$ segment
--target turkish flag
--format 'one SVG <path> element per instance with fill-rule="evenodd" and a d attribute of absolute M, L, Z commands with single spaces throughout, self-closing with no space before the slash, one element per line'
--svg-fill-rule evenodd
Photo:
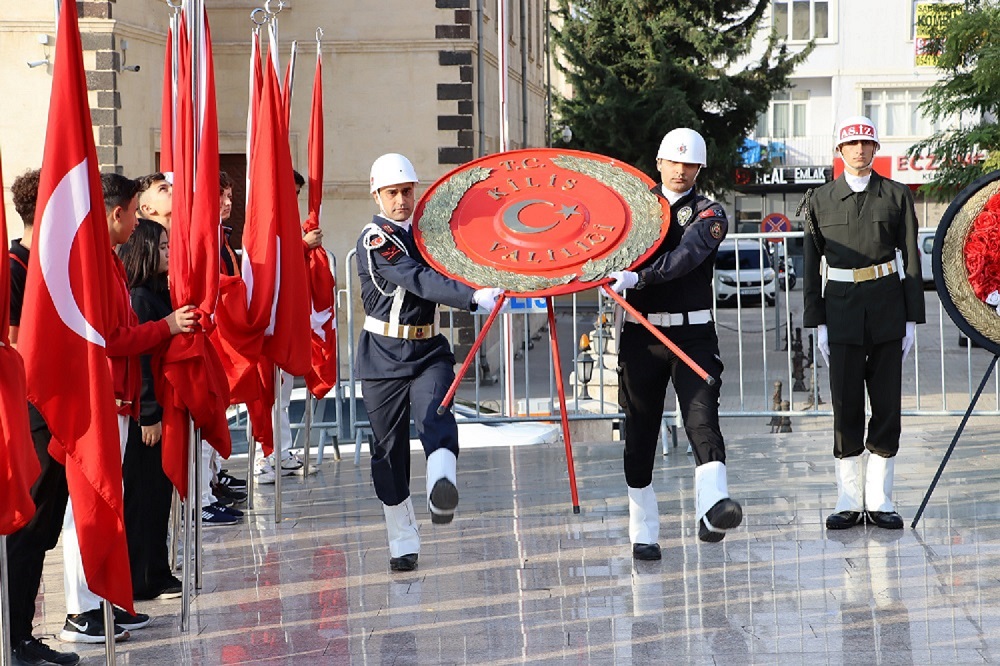
<path fill-rule="evenodd" d="M 259 177 L 253 179 L 252 190 L 274 219 L 277 232 L 276 263 L 272 268 L 275 277 L 270 322 L 265 334 L 263 352 L 274 363 L 293 376 L 304 376 L 311 366 L 310 341 L 310 302 L 292 165 L 288 139 L 288 128 L 284 122 L 281 106 L 281 94 L 273 65 L 265 69 L 264 90 L 256 133 L 254 161 L 258 164 L 268 165 L 268 169 L 254 169 Z"/>
<path fill-rule="evenodd" d="M 311 298 L 310 318 L 311 336 L 311 366 L 305 377 L 307 386 L 316 399 L 322 399 L 336 383 L 338 378 L 335 302 L 335 280 L 326 250 L 321 247 L 306 250 L 307 273 Z M 322 52 L 318 49 L 312 101 L 308 147 L 309 174 L 308 179 L 308 217 L 302 226 L 303 232 L 307 233 L 320 227 L 323 192 L 324 159 L 323 91 L 322 84 Z"/>
<path fill-rule="evenodd" d="M 27 409 L 25 375 L 22 358 L 10 345 L 9 335 L 10 313 L 10 263 L 5 257 L 0 263 L 0 535 L 11 534 L 27 524 L 35 513 L 35 505 L 29 492 L 40 472 L 40 468 L 30 435 Z M 0 205 L 0 248 L 7 248 L 6 218 L 4 206 Z M 3 190 L 2 169 L 0 169 L 0 191 Z"/>
<path fill-rule="evenodd" d="M 105 346 L 106 337 L 123 313 L 116 311 L 114 267 L 95 150 L 76 7 L 68 3 L 60 13 L 48 122 L 37 203 L 33 242 L 27 273 L 26 294 L 19 336 L 19 349 L 24 357 L 29 400 L 38 408 L 53 434 L 49 452 L 65 466 L 85 574 L 92 592 L 132 612 L 132 591 L 123 521 L 122 476 L 115 399 Z"/>
<path fill-rule="evenodd" d="M 164 470 L 183 499 L 187 496 L 187 458 L 190 439 L 188 415 L 201 432 L 201 438 L 210 443 L 224 458 L 231 454 L 231 442 L 226 415 L 229 399 L 229 391 L 222 362 L 208 336 L 214 326 L 212 318 L 219 297 L 220 221 L 218 130 L 213 58 L 210 29 L 206 10 L 199 17 L 182 14 L 179 35 L 179 68 L 174 153 L 173 210 L 170 239 L 169 282 L 172 302 L 175 308 L 188 304 L 195 304 L 201 316 L 201 330 L 172 337 L 156 366 L 156 392 L 163 409 L 162 457 Z M 194 84 L 200 92 L 196 105 L 191 92 Z"/>
<path fill-rule="evenodd" d="M 173 33 L 172 28 L 168 30 L 166 41 L 163 90 L 162 88 L 161 117 L 160 154 L 159 168 L 162 173 L 168 173 L 173 171 L 173 121 L 174 107 L 173 82 Z"/>

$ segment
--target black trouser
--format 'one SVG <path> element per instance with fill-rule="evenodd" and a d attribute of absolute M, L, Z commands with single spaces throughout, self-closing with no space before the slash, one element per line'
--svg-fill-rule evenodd
<path fill-rule="evenodd" d="M 386 505 L 395 506 L 409 498 L 410 462 L 410 436 L 409 423 L 412 413 L 417 433 L 428 456 L 436 450 L 445 448 L 458 455 L 458 431 L 454 415 L 450 409 L 440 416 L 436 412 L 456 375 L 447 357 L 428 365 L 417 377 L 370 380 L 362 380 L 363 398 L 376 441 L 374 454 L 371 461 L 372 477 L 377 497 Z"/>
<path fill-rule="evenodd" d="M 61 532 L 68 498 L 68 490 L 65 467 L 53 459 L 47 451 L 52 436 L 46 428 L 32 431 L 32 438 L 41 468 L 40 474 L 30 491 L 35 504 L 35 513 L 29 523 L 7 538 L 9 572 L 8 580 L 9 586 L 11 629 L 11 640 L 13 645 L 31 637 L 35 605 L 42 574 L 45 553 L 56 546 Z"/>
<path fill-rule="evenodd" d="M 150 447 L 143 443 L 139 423 L 130 419 L 129 430 L 122 470 L 124 486 L 124 519 L 131 571 L 133 592 L 136 599 L 158 595 L 172 575 L 169 565 L 167 539 L 172 491 L 172 486 L 162 467 L 162 442 Z"/>
<path fill-rule="evenodd" d="M 713 324 L 680 326 L 660 329 L 666 336 L 703 369 L 717 380 L 711 387 L 664 345 L 640 324 L 626 323 L 623 328 L 619 357 L 619 402 L 625 414 L 625 437 L 624 466 L 626 482 L 632 488 L 646 487 L 651 483 L 667 386 L 672 380 L 677 394 L 686 433 L 692 446 L 697 466 L 714 461 L 725 463 L 725 447 L 719 424 L 718 410 L 723 366 L 718 349 L 718 338 Z"/>
<path fill-rule="evenodd" d="M 834 416 L 834 456 L 839 459 L 860 455 L 865 447 L 865 393 L 866 385 L 872 412 L 868 425 L 867 449 L 883 457 L 894 457 L 898 451 L 901 428 L 901 391 L 902 357 L 901 340 L 896 340 L 875 344 L 868 340 L 862 345 L 830 343 L 830 384 Z"/>

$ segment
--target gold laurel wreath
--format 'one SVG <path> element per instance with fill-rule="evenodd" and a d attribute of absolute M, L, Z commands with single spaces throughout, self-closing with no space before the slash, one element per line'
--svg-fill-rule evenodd
<path fill-rule="evenodd" d="M 642 179 L 614 164 L 586 158 L 561 155 L 550 160 L 557 166 L 592 178 L 615 190 L 625 201 L 629 209 L 633 226 L 631 232 L 616 250 L 603 259 L 586 261 L 579 273 L 553 277 L 522 274 L 479 264 L 459 250 L 450 222 L 461 199 L 468 190 L 489 177 L 492 169 L 477 167 L 456 174 L 438 186 L 426 204 L 418 224 L 428 252 L 432 258 L 449 272 L 474 284 L 499 287 L 514 293 L 526 293 L 543 290 L 569 283 L 576 279 L 583 281 L 598 280 L 617 270 L 623 270 L 654 245 L 659 237 L 662 221 L 662 211 L 657 197 Z"/>
<path fill-rule="evenodd" d="M 990 198 L 1000 192 L 1000 181 L 994 181 L 977 191 L 959 210 L 946 232 L 942 246 L 942 274 L 949 294 L 957 310 L 974 329 L 991 341 L 1000 344 L 1000 318 L 995 309 L 984 302 L 977 297 L 970 283 L 965 261 L 965 246 L 975 220 L 985 207 Z"/>

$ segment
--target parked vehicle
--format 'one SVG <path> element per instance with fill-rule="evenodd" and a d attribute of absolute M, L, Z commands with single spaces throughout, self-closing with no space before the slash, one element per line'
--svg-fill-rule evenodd
<path fill-rule="evenodd" d="M 777 282 L 776 273 L 772 266 L 769 253 L 755 243 L 745 241 L 739 244 L 738 258 L 735 240 L 724 240 L 720 246 L 716 257 L 714 282 L 716 299 L 719 304 L 735 304 L 738 299 L 740 303 L 751 301 L 758 302 L 763 297 L 767 305 L 774 305 Z"/>
<path fill-rule="evenodd" d="M 778 284 L 780 289 L 785 289 L 785 282 L 787 277 L 789 290 L 794 289 L 797 281 L 794 262 L 788 261 L 786 269 L 786 262 L 784 258 L 778 260 Z"/>
<path fill-rule="evenodd" d="M 922 278 L 925 285 L 932 285 L 934 281 L 932 262 L 933 249 L 936 232 L 937 230 L 933 228 L 922 228 L 918 230 L 918 248 L 920 255 Z"/>

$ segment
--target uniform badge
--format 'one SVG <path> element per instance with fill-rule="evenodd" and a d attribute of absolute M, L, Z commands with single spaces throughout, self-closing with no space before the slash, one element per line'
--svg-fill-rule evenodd
<path fill-rule="evenodd" d="M 712 237 L 716 240 L 721 240 L 724 234 L 723 229 L 722 223 L 717 220 L 711 224 L 710 229 L 710 233 Z"/>
<path fill-rule="evenodd" d="M 722 217 L 723 215 L 722 211 L 713 206 L 700 213 L 699 218 Z"/>
<path fill-rule="evenodd" d="M 677 216 L 677 220 L 678 224 L 682 227 L 686 225 L 693 215 L 693 210 L 689 207 L 684 207 L 678 211 Z"/>
<path fill-rule="evenodd" d="M 369 249 L 377 249 L 385 244 L 385 238 L 380 235 L 373 235 L 369 240 L 368 245 Z"/>

